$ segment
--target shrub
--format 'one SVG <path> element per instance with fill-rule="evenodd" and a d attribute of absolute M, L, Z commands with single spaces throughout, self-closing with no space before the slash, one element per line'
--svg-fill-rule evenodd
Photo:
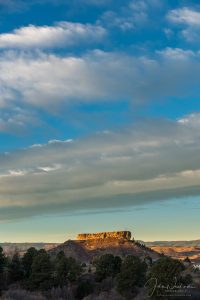
<path fill-rule="evenodd" d="M 25 290 L 18 289 L 14 290 L 16 289 L 12 290 L 9 290 L 2 295 L 1 299 L 4 300 L 48 300 L 40 294 L 36 293 L 32 293 Z"/>

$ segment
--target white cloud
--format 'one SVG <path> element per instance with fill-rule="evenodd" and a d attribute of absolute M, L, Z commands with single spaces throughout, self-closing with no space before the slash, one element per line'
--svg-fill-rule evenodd
<path fill-rule="evenodd" d="M 38 167 L 38 169 L 44 171 L 45 172 L 49 172 L 61 169 L 61 165 L 59 164 L 54 164 L 50 166 L 49 166 Z"/>
<path fill-rule="evenodd" d="M 200 25 L 200 11 L 195 10 L 191 8 L 185 7 L 177 9 L 173 10 L 172 10 L 168 13 L 167 17 L 169 21 L 176 25 L 180 25 L 185 28 L 181 28 L 181 35 L 187 42 L 194 43 L 199 43 Z"/>
<path fill-rule="evenodd" d="M 37 26 L 31 25 L 17 29 L 16 29 L 11 33 L 6 33 L 0 34 L 0 48 L 18 48 L 22 49 L 31 48 L 58 48 L 62 47 L 71 46 L 83 43 L 93 43 L 100 40 L 105 36 L 106 32 L 103 27 L 89 24 L 74 23 L 68 22 L 60 22 L 53 26 Z"/>
<path fill-rule="evenodd" d="M 16 128 L 25 128 L 27 123 L 35 126 L 38 122 L 37 109 L 43 109 L 52 114 L 56 112 L 62 113 L 68 104 L 72 105 L 80 102 L 84 103 L 102 101 L 116 101 L 125 99 L 134 103 L 141 104 L 151 101 L 163 101 L 169 97 L 183 97 L 196 96 L 199 92 L 200 60 L 199 52 L 177 48 L 166 48 L 161 51 L 157 51 L 153 57 L 141 56 L 133 56 L 122 53 L 105 52 L 98 50 L 93 51 L 80 56 L 59 56 L 51 54 L 46 54 L 40 51 L 34 54 L 15 51 L 7 51 L 1 55 L 0 62 L 0 105 L 1 109 L 0 118 L 0 131 L 11 131 Z M 16 107 L 23 107 L 23 110 L 16 112 Z"/>
<path fill-rule="evenodd" d="M 190 114 L 189 116 L 179 119 L 178 122 L 185 125 L 186 126 L 195 127 L 195 128 L 199 126 L 200 128 L 200 113 L 192 113 L 194 114 Z"/>
<path fill-rule="evenodd" d="M 160 51 L 157 51 L 157 53 L 161 54 L 161 55 L 170 60 L 172 59 L 179 60 L 187 60 L 193 58 L 195 58 L 196 54 L 194 51 L 190 50 L 185 50 L 178 48 L 171 48 L 169 47 L 165 49 Z"/>
<path fill-rule="evenodd" d="M 164 121 L 143 123 L 122 131 L 101 133 L 69 143 L 68 141 L 52 143 L 48 143 L 39 147 L 32 147 L 5 155 L 0 155 L 1 172 L 0 177 L 0 195 L 1 219 L 11 219 L 43 214 L 65 212 L 69 213 L 111 208 L 117 208 L 129 205 L 139 205 L 185 195 L 200 195 L 200 163 L 199 158 L 200 142 L 200 122 L 193 122 L 194 119 L 199 120 L 198 113 L 184 117 L 189 121 L 168 122 Z"/>
<path fill-rule="evenodd" d="M 190 59 L 190 53 L 185 52 L 178 50 L 167 49 L 162 62 L 145 58 L 141 58 L 112 53 L 97 52 L 81 57 L 59 57 L 51 55 L 40 54 L 36 57 L 12 54 L 3 56 L 0 61 L 0 81 L 2 89 L 0 100 L 0 104 L 2 108 L 11 107 L 13 102 L 15 107 L 17 101 L 37 107 L 42 107 L 47 110 L 56 108 L 63 105 L 63 103 L 72 103 L 75 101 L 97 101 L 103 99 L 111 99 L 116 100 L 122 97 L 139 101 L 147 101 L 154 97 L 165 97 L 166 95 L 184 93 L 187 88 L 196 84 L 194 79 L 199 76 L 191 77 L 191 73 L 200 73 L 198 61 L 193 67 L 193 63 Z M 173 64 L 174 54 L 188 56 L 188 60 L 175 65 Z M 158 80 L 159 86 L 153 83 Z M 173 81 L 171 76 L 174 76 Z M 180 91 L 180 85 L 182 90 Z"/>
<path fill-rule="evenodd" d="M 187 7 L 183 7 L 178 9 L 172 10 L 168 13 L 168 16 L 167 16 L 170 21 L 177 24 L 184 24 L 192 26 L 200 26 L 200 12 L 198 11 L 196 11 Z"/>
<path fill-rule="evenodd" d="M 18 54 L 11 52 L 1 56 L 0 63 L 0 80 L 2 91 L 0 97 L 0 104 L 2 107 L 16 99 L 19 94 L 21 101 L 38 106 L 48 108 L 50 103 L 59 106 L 59 102 L 83 101 L 95 101 L 105 99 L 133 98 L 144 99 L 150 99 L 161 93 L 163 98 L 168 94 L 181 93 L 180 83 L 184 92 L 197 83 L 194 75 L 191 79 L 191 73 L 197 75 L 200 73 L 199 54 L 179 49 L 168 48 L 159 53 L 165 54 L 154 59 L 147 57 L 136 57 L 120 53 L 108 53 L 101 51 L 95 51 L 80 57 L 72 56 L 61 57 L 54 55 L 49 55 L 42 53 L 35 55 Z M 188 58 L 183 62 L 174 64 L 174 58 Z M 154 81 L 159 81 L 160 87 L 154 85 Z"/>

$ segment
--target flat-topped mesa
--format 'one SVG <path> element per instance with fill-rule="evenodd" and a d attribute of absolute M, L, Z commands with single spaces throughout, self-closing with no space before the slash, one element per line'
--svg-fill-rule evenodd
<path fill-rule="evenodd" d="M 112 232 L 108 232 L 92 233 L 86 233 L 78 234 L 77 236 L 77 240 L 92 240 L 99 239 L 116 238 L 118 239 L 123 238 L 129 240 L 131 239 L 131 232 L 129 231 L 116 231 Z"/>

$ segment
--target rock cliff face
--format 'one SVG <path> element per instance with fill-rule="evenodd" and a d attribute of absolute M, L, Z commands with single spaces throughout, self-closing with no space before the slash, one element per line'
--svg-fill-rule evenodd
<path fill-rule="evenodd" d="M 129 231 L 116 231 L 112 232 L 108 232 L 92 233 L 88 233 L 78 234 L 77 236 L 77 240 L 93 240 L 100 239 L 115 238 L 119 239 L 123 238 L 129 240 L 131 239 L 131 232 Z"/>

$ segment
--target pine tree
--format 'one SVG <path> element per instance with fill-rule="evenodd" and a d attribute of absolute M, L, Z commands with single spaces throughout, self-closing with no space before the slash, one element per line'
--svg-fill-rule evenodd
<path fill-rule="evenodd" d="M 120 271 L 122 259 L 118 256 L 115 257 L 114 255 L 110 254 L 107 254 L 103 255 L 97 260 L 96 265 L 96 278 L 99 282 L 107 277 L 115 277 Z"/>
<path fill-rule="evenodd" d="M 29 248 L 22 258 L 22 262 L 24 270 L 25 276 L 27 279 L 30 276 L 33 260 L 35 256 L 36 256 L 38 251 L 33 247 L 32 247 L 30 248 Z"/>
<path fill-rule="evenodd" d="M 68 278 L 67 280 L 68 274 L 68 270 L 67 259 L 63 251 L 60 251 L 57 255 L 54 264 L 54 284 L 57 286 L 61 286 L 59 287 L 66 286 L 67 284 Z"/>
<path fill-rule="evenodd" d="M 30 277 L 30 286 L 32 289 L 36 289 L 46 290 L 52 287 L 52 267 L 49 254 L 44 250 L 40 250 L 37 255 L 33 258 L 33 260 Z"/>
<path fill-rule="evenodd" d="M 4 248 L 0 247 L 0 274 L 4 272 L 4 270 L 6 263 L 6 259 L 5 255 L 3 251 L 3 249 Z"/>
<path fill-rule="evenodd" d="M 22 265 L 21 260 L 18 253 L 16 252 L 13 256 L 11 261 L 8 267 L 9 277 L 10 281 L 13 282 L 17 282 L 23 279 L 23 269 Z"/>
<path fill-rule="evenodd" d="M 139 258 L 131 255 L 128 255 L 123 262 L 121 268 L 121 270 L 117 278 L 117 287 L 119 292 L 128 299 L 130 299 L 137 294 L 137 287 L 142 286 L 143 286 L 144 282 L 145 282 L 145 278 L 147 266 L 144 262 L 141 262 Z"/>
<path fill-rule="evenodd" d="M 7 262 L 7 260 L 3 251 L 3 249 L 4 248 L 0 247 L 0 290 L 4 287 L 5 283 L 5 270 Z"/>

